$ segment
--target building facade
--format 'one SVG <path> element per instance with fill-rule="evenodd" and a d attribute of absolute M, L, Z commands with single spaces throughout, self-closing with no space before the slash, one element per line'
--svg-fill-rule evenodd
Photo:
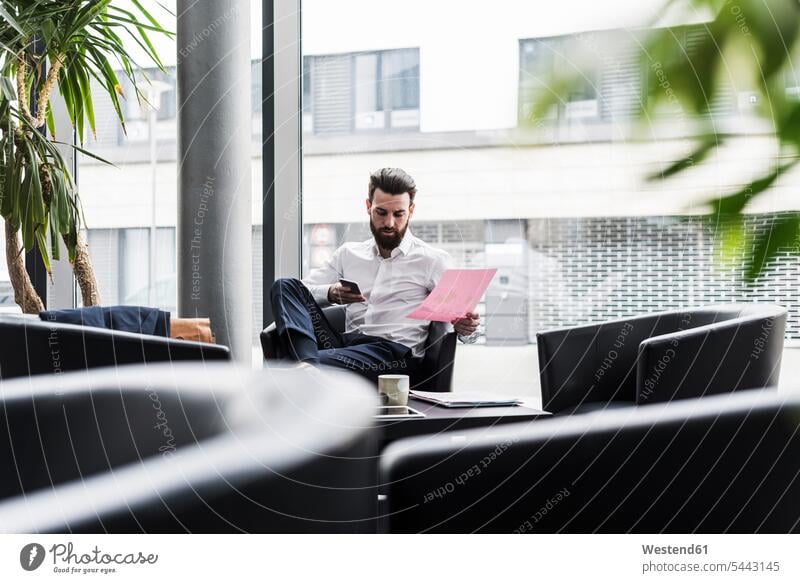
<path fill-rule="evenodd" d="M 752 90 L 724 80 L 706 115 L 716 128 L 734 137 L 709 161 L 674 179 L 656 182 L 645 179 L 691 150 L 694 122 L 674 109 L 644 126 L 632 123 L 650 93 L 654 67 L 640 59 L 650 3 L 621 15 L 567 13 L 560 9 L 543 20 L 527 2 L 508 2 L 508 10 L 488 15 L 474 4 L 406 2 L 394 15 L 391 26 L 372 26 L 387 8 L 349 0 L 337 3 L 309 0 L 303 9 L 303 177 L 302 200 L 304 272 L 323 262 L 341 242 L 369 237 L 364 201 L 369 172 L 383 166 L 401 166 L 414 176 L 420 189 L 412 228 L 419 237 L 449 250 L 460 266 L 497 265 L 502 273 L 482 307 L 488 342 L 532 342 L 536 330 L 688 305 L 735 301 L 777 302 L 790 309 L 787 337 L 800 340 L 800 300 L 790 287 L 800 274 L 792 248 L 752 287 L 743 286 L 737 266 L 714 261 L 720 234 L 713 221 L 699 218 L 710 198 L 740 188 L 776 158 L 773 136 L 757 120 Z M 146 303 L 151 284 L 158 305 L 175 310 L 175 241 L 177 174 L 175 65 L 147 71 L 162 86 L 154 117 L 127 89 L 128 134 L 119 128 L 109 104 L 96 103 L 97 136 L 85 136 L 85 145 L 116 165 L 106 167 L 84 156 L 77 173 L 89 231 L 90 248 L 106 303 Z M 261 68 L 259 55 L 254 55 L 252 74 L 253 254 L 254 342 L 262 324 L 261 229 Z M 750 208 L 749 229 L 765 229 L 777 215 L 800 205 L 800 174 L 790 172 Z M 579 72 L 584 81 L 566 100 L 537 118 L 533 108 L 559 72 Z M 702 23 L 685 24 L 686 18 L 674 27 L 688 52 L 706 32 Z M 156 282 L 149 281 L 149 233 L 156 199 Z M 447 28 L 458 10 L 458 28 Z M 798 92 L 787 78 L 786 92 Z"/>

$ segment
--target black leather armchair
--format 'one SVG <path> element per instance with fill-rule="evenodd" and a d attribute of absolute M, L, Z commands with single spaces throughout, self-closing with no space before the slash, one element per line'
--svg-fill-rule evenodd
<path fill-rule="evenodd" d="M 440 322 L 431 322 L 425 346 L 425 352 L 423 358 L 413 359 L 411 375 L 411 389 L 442 392 L 451 391 L 457 336 L 456 332 L 447 332 L 447 325 Z M 286 354 L 282 353 L 274 323 L 263 330 L 260 335 L 264 359 L 268 361 L 286 358 Z M 344 333 L 345 325 L 346 306 L 331 306 L 324 309 L 325 314 L 334 329 Z M 406 368 L 395 370 L 387 369 L 380 374 L 406 374 L 410 371 Z"/>
<path fill-rule="evenodd" d="M 300 371 L 276 368 L 260 373 L 226 364 L 181 363 L 126 367 L 4 381 L 0 401 L 0 527 L 5 532 L 99 533 L 104 532 L 375 532 L 376 507 L 375 477 L 377 445 L 370 426 L 377 399 L 368 383 L 336 370 L 312 378 Z"/>
<path fill-rule="evenodd" d="M 87 370 L 95 368 L 131 364 L 150 364 L 160 362 L 195 361 L 227 361 L 231 358 L 229 349 L 225 346 L 179 340 L 149 335 L 75 325 L 41 321 L 37 318 L 21 316 L 2 316 L 0 320 L 0 378 L 5 379 L 32 375 Z"/>
<path fill-rule="evenodd" d="M 753 390 L 730 394 L 539 420 L 528 423 L 465 431 L 457 444 L 445 435 L 396 441 L 383 451 L 380 482 L 386 485 L 385 529 L 391 532 L 604 533 L 783 533 L 800 531 L 800 395 L 782 397 L 774 390 Z"/>
<path fill-rule="evenodd" d="M 616 406 L 668 401 L 744 389 L 777 385 L 784 340 L 787 310 L 779 306 L 756 304 L 732 304 L 650 314 L 603 323 L 541 332 L 537 336 L 543 409 L 554 413 L 583 411 Z"/>

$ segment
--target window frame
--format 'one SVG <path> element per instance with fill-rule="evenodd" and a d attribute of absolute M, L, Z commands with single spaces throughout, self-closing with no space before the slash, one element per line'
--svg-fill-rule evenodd
<path fill-rule="evenodd" d="M 262 250 L 263 286 L 262 290 L 263 326 L 268 326 L 273 320 L 269 290 L 278 277 L 300 277 L 302 261 L 302 172 L 303 147 L 302 124 L 302 65 L 301 0 L 262 0 Z"/>

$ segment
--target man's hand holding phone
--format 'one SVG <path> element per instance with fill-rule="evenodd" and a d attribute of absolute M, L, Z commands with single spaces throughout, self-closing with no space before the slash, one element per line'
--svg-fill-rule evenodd
<path fill-rule="evenodd" d="M 338 304 L 347 304 L 367 301 L 366 297 L 361 293 L 357 283 L 346 280 L 340 280 L 340 282 L 334 284 L 329 287 L 328 294 L 328 299 L 331 303 Z"/>

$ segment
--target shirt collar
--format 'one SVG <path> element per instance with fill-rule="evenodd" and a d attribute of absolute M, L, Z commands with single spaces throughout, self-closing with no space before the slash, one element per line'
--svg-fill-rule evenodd
<path fill-rule="evenodd" d="M 398 247 L 398 248 L 404 255 L 408 254 L 412 246 L 413 242 L 413 236 L 409 227 L 406 232 L 403 239 Z"/>
<path fill-rule="evenodd" d="M 407 255 L 411 249 L 414 237 L 409 226 L 399 246 L 391 252 L 390 257 L 394 257 L 400 253 Z M 378 246 L 373 237 L 372 240 L 372 248 L 376 256 L 380 256 L 380 252 Z"/>

